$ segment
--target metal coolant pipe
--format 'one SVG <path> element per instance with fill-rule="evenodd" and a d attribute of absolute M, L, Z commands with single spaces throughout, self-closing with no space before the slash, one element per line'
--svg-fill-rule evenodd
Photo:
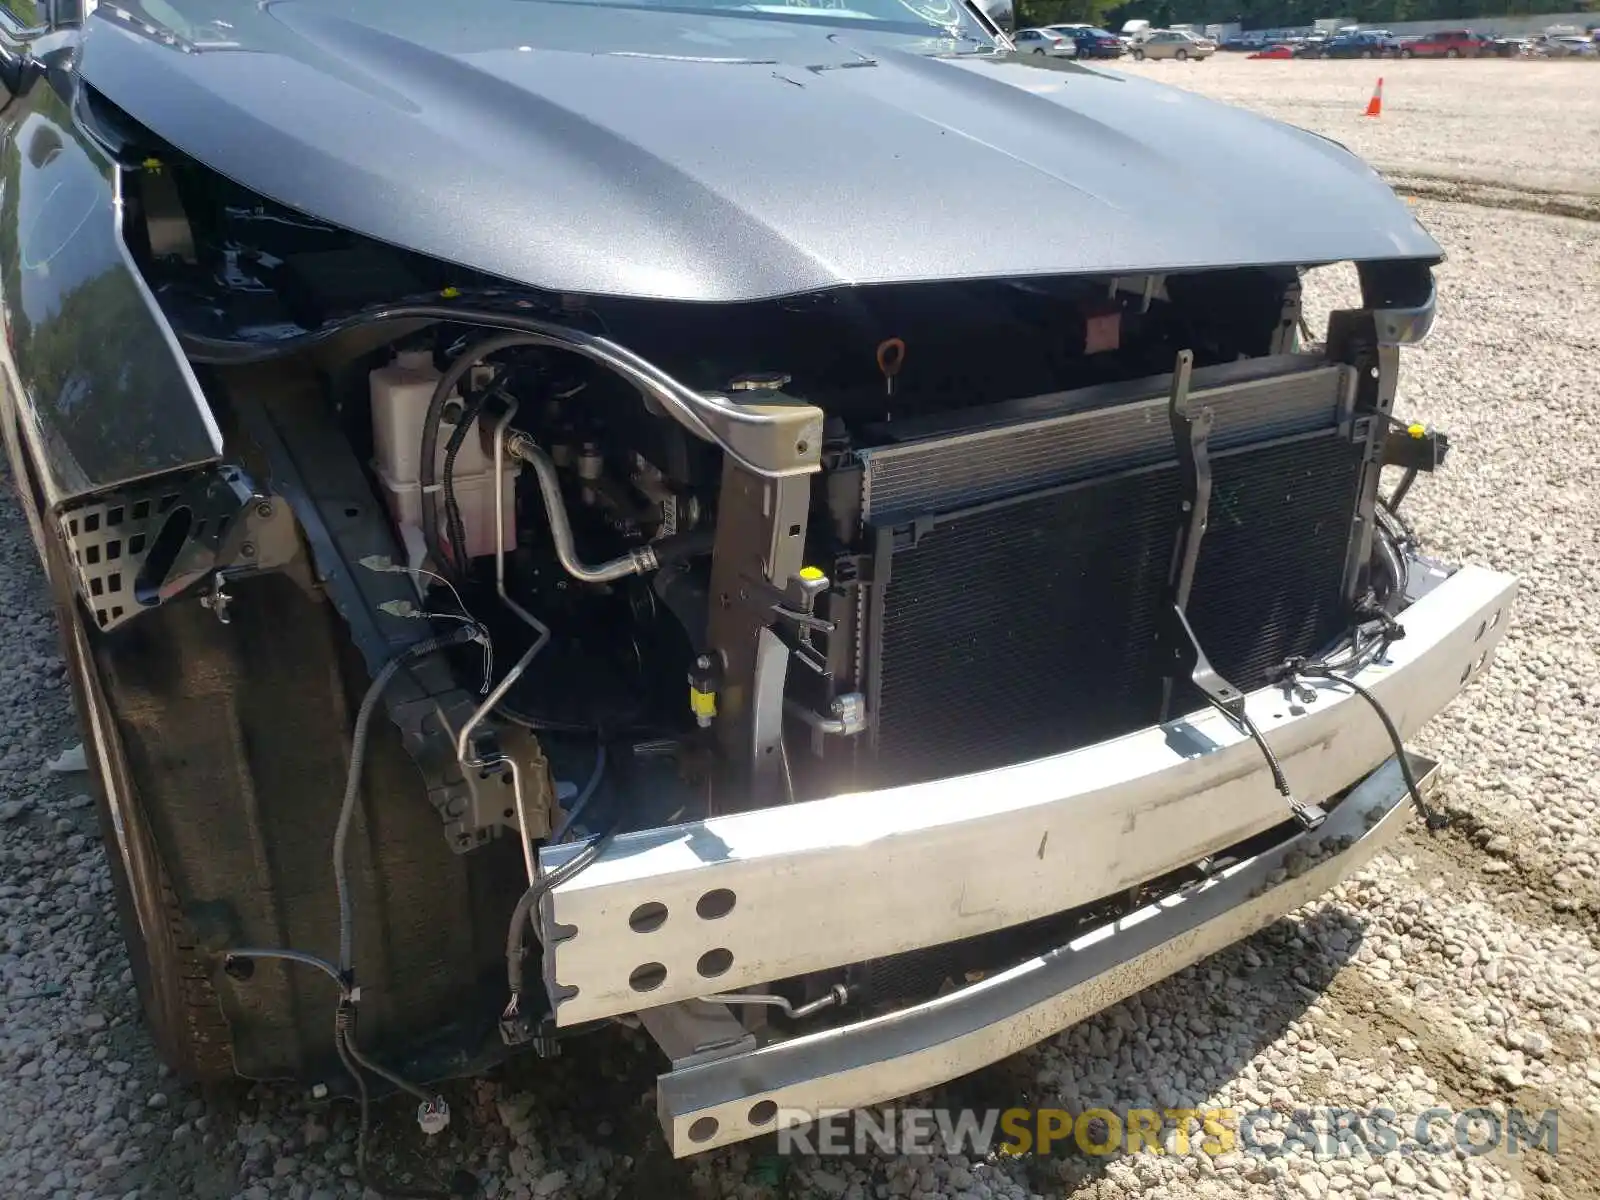
<path fill-rule="evenodd" d="M 578 581 L 586 583 L 605 583 L 654 570 L 660 565 L 655 551 L 648 546 L 631 549 L 625 554 L 606 562 L 591 566 L 578 559 L 572 530 L 555 465 L 547 453 L 524 433 L 514 433 L 507 439 L 506 450 L 511 456 L 532 467 L 536 475 L 558 560 L 565 571 Z"/>

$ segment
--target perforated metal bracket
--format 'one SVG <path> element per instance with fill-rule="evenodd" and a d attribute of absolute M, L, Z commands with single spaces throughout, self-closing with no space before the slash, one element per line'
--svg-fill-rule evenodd
<path fill-rule="evenodd" d="M 79 591 L 101 630 L 113 630 L 144 611 L 176 598 L 207 577 L 224 571 L 230 576 L 285 566 L 299 550 L 288 506 L 261 489 L 237 466 L 223 465 L 184 477 L 152 480 L 88 498 L 57 514 Z"/>

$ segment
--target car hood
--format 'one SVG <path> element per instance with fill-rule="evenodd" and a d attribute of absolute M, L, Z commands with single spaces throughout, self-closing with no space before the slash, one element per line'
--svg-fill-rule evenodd
<path fill-rule="evenodd" d="M 133 2 L 97 8 L 85 31 L 80 73 L 93 87 L 186 154 L 268 198 L 374 238 L 533 287 L 590 294 L 709 301 L 754 300 L 851 284 L 1072 273 L 1106 274 L 1441 255 L 1412 214 L 1371 169 L 1330 140 L 1180 91 L 1093 67 L 1043 70 L 931 29 L 731 10 L 713 12 L 535 0 L 208 0 L 206 22 L 175 28 L 170 14 L 195 0 L 163 2 L 164 23 Z"/>

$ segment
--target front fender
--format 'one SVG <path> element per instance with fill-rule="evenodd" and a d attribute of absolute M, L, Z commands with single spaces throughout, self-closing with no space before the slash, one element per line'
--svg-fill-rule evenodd
<path fill-rule="evenodd" d="M 44 506 L 53 510 L 73 500 L 152 476 L 212 463 L 220 458 L 221 435 L 196 378 L 131 257 L 122 234 L 122 171 L 74 121 L 67 102 L 43 79 L 6 109 L 0 138 L 0 398 L 33 465 Z"/>

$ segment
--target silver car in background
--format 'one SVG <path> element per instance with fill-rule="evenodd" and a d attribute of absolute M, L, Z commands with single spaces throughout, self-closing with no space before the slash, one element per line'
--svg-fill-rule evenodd
<path fill-rule="evenodd" d="M 1132 48 L 1132 56 L 1137 60 L 1150 59 L 1203 60 L 1216 52 L 1216 43 L 1192 33 L 1180 30 L 1153 30 L 1146 33 Z"/>
<path fill-rule="evenodd" d="M 1035 28 L 1029 28 L 1017 32 L 1012 39 L 1019 53 L 1062 58 L 1075 58 L 1077 54 L 1077 45 L 1074 39 L 1054 30 Z"/>

